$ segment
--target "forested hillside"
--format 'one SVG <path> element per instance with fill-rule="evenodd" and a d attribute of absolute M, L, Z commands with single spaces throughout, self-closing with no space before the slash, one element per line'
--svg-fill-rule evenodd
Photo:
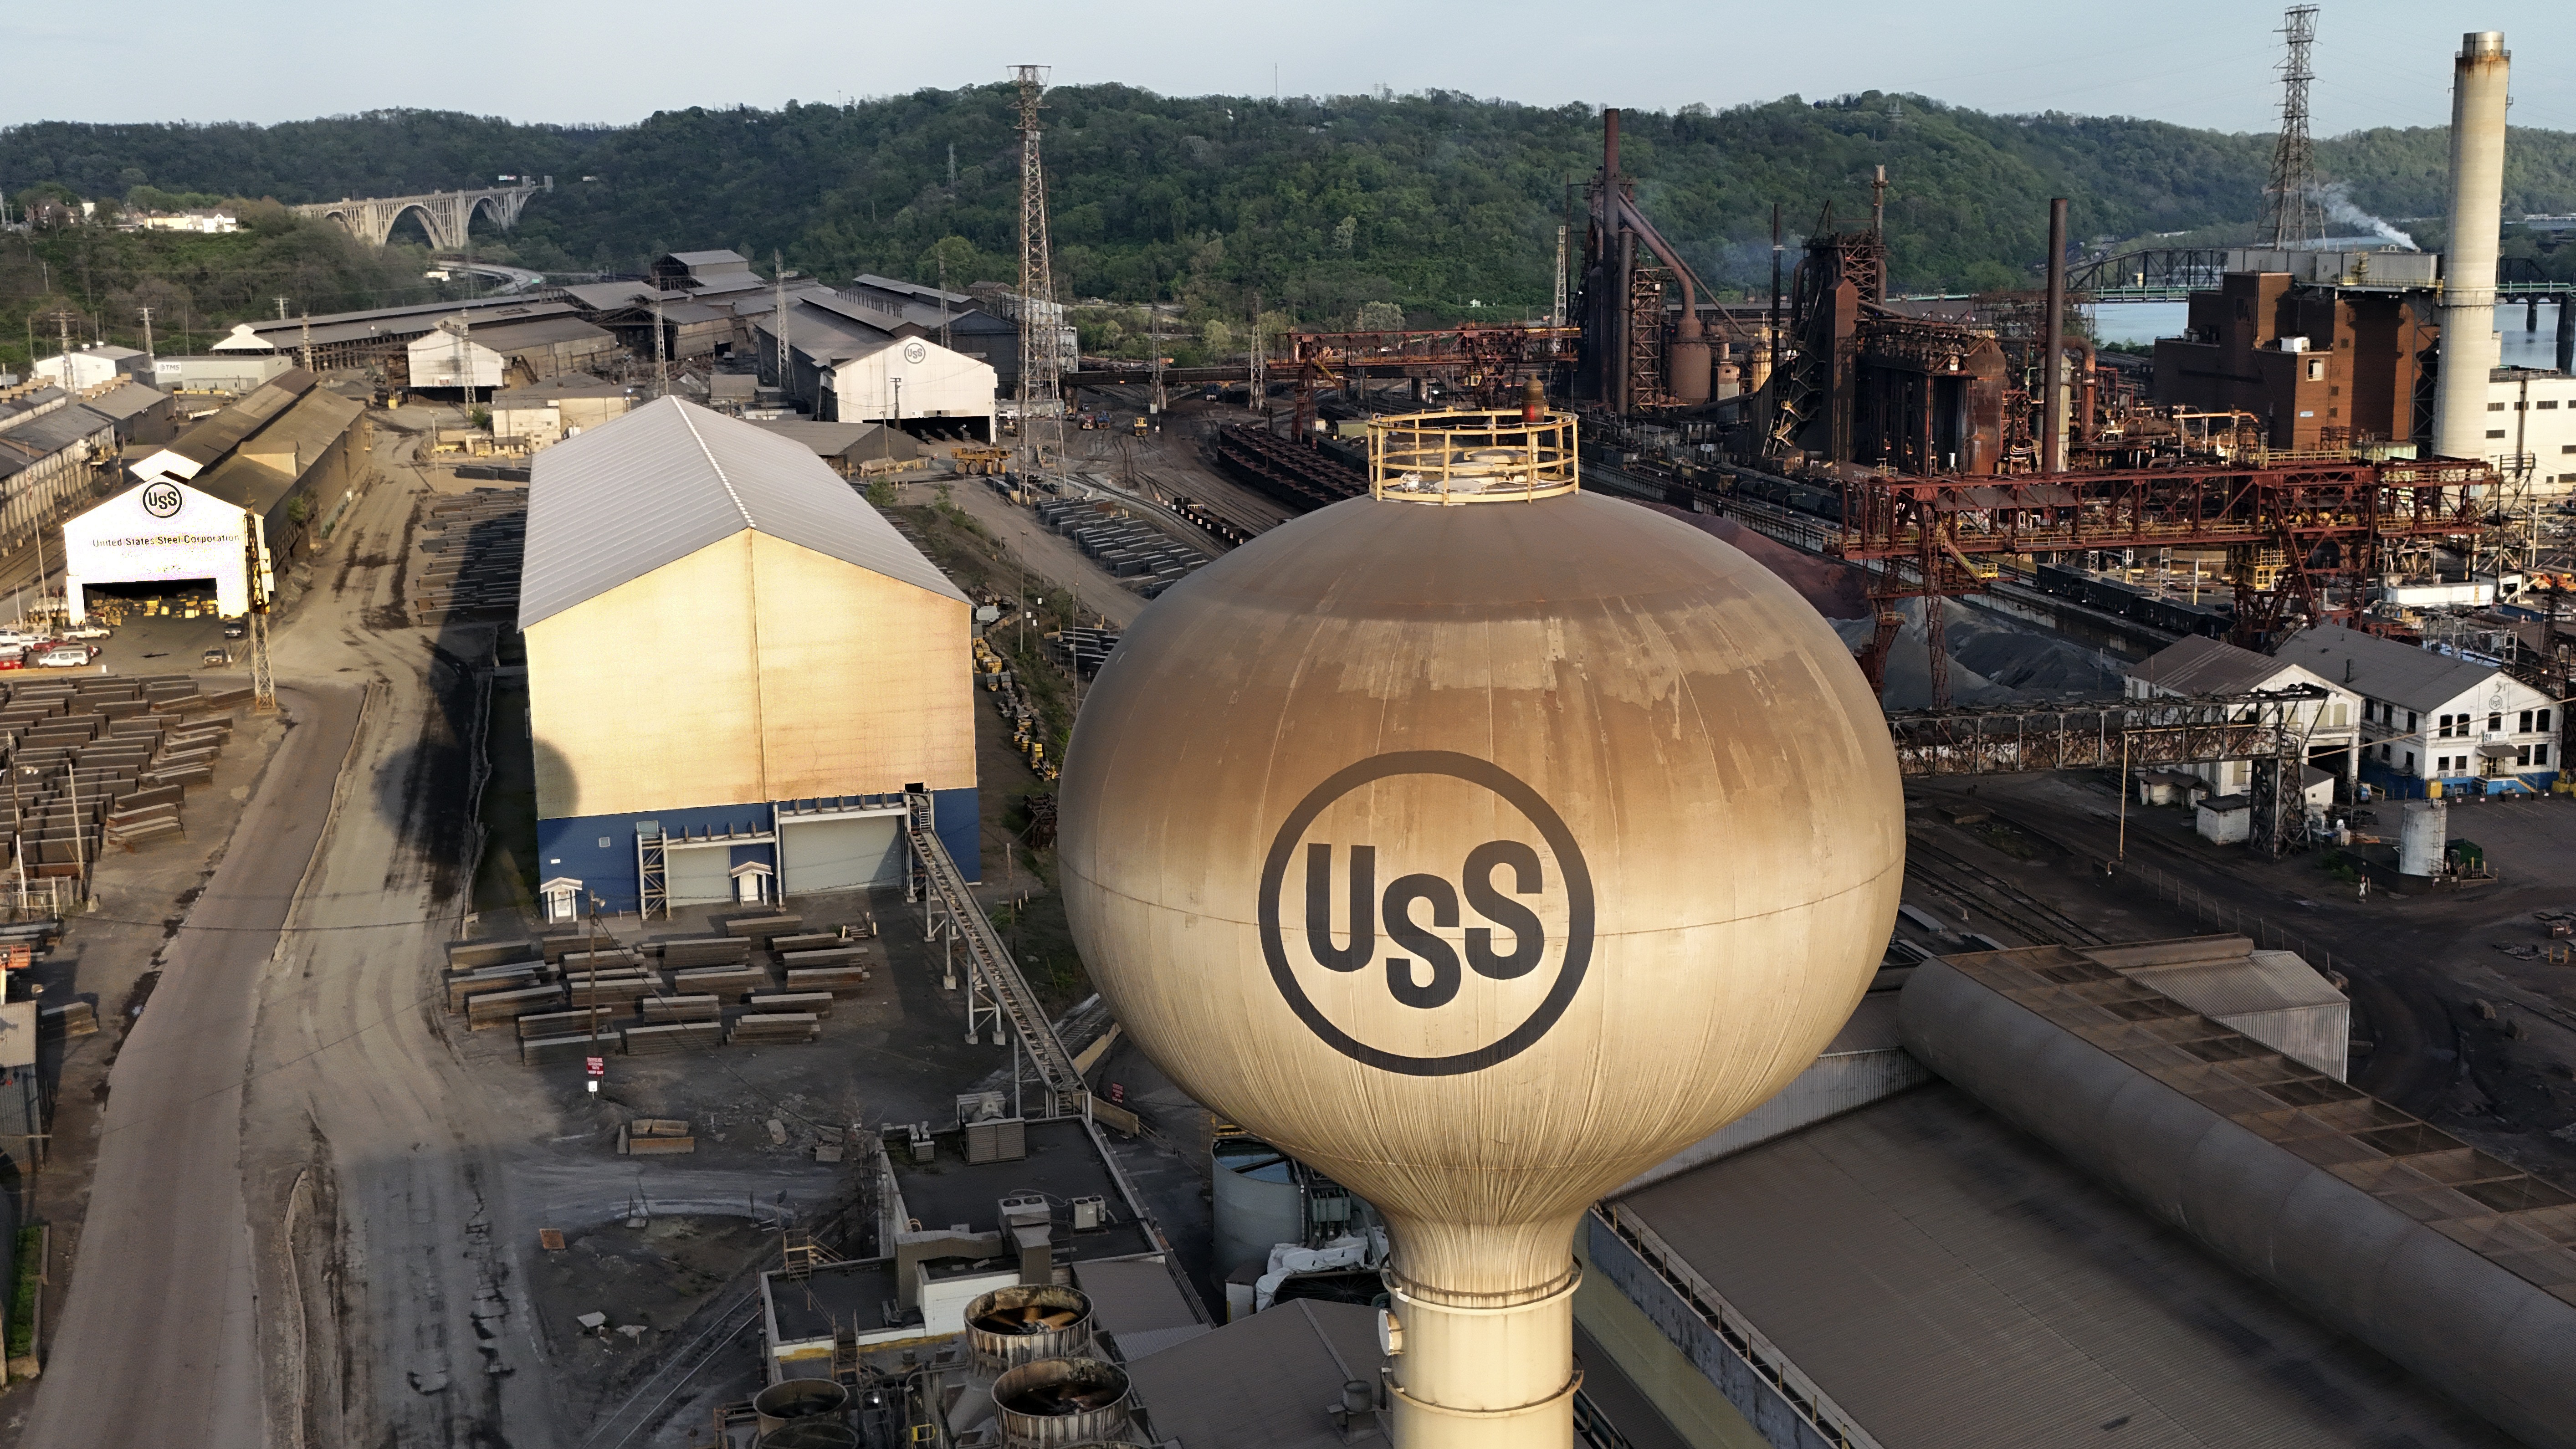
<path fill-rule="evenodd" d="M 546 270 L 631 271 L 662 248 L 728 246 L 830 278 L 871 270 L 929 277 L 944 258 L 952 285 L 1016 275 L 1018 145 L 1005 86 L 834 105 L 662 112 L 632 127 L 578 129 L 422 111 L 390 111 L 272 126 L 31 124 L 0 132 L 0 186 L 14 193 L 50 181 L 90 198 L 121 199 L 137 187 L 301 201 L 489 185 L 498 174 L 552 174 L 556 186 L 493 251 Z M 1123 301 L 1175 296 L 1206 317 L 1240 316 L 1250 290 L 1304 322 L 1346 322 L 1363 303 L 1393 302 L 1418 318 L 1543 308 L 1568 188 L 1597 164 L 1598 116 L 1581 106 L 1545 109 L 1451 95 L 1273 100 L 1161 97 L 1117 85 L 1051 92 L 1046 142 L 1060 290 Z M 2271 140 L 2112 117 L 1989 115 L 1876 92 L 1812 104 L 1795 97 L 1723 111 L 1629 112 L 1624 155 L 1646 209 L 1718 287 L 1767 286 L 1770 205 L 1783 203 L 1795 238 L 1830 204 L 1845 221 L 1866 215 L 1870 168 L 1887 165 L 1893 279 L 1904 290 L 2017 286 L 2042 252 L 2047 197 L 2069 195 L 2078 239 L 2247 225 L 2257 215 Z M 2432 215 L 2442 203 L 2443 131 L 2370 131 L 2319 143 L 2320 166 L 2361 208 L 2388 217 Z M 2576 135 L 2517 130 L 2509 152 L 2506 211 L 2576 211 Z"/>

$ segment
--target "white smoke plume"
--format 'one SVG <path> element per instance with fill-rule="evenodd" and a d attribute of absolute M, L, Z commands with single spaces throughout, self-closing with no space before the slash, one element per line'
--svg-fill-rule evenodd
<path fill-rule="evenodd" d="M 2314 197 L 2324 207 L 2327 218 L 2332 222 L 2360 228 L 2410 250 L 2418 249 L 2413 237 L 2384 220 L 2361 209 L 2351 201 L 2349 183 L 2337 182 L 2317 190 Z"/>

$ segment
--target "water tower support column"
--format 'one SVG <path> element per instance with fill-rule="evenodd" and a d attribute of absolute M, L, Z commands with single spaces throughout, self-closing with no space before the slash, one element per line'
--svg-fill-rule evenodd
<path fill-rule="evenodd" d="M 1391 1296 L 1394 1440 L 1400 1449 L 1567 1449 L 1573 1442 L 1572 1401 L 1581 1376 L 1567 1371 L 1572 1360 L 1573 1296 L 1580 1276 L 1570 1263 L 1563 1280 L 1516 1302 L 1494 1302 L 1514 1295 L 1448 1294 L 1389 1275 Z"/>

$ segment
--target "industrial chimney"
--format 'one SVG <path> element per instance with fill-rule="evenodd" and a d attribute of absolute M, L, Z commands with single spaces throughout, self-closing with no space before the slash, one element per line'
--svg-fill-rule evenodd
<path fill-rule="evenodd" d="M 1127 1035 L 1192 1096 L 1351 1189 L 1381 1210 L 1394 1240 L 1382 1334 L 1397 1449 L 1568 1449 L 1573 1440 L 1573 1231 L 1597 1196 L 1774 1095 L 1829 1042 L 1871 982 L 1896 909 L 1906 839 L 1897 763 L 1867 683 L 1830 627 L 1774 574 L 1697 527 L 1578 487 L 1573 419 L 1498 411 L 1372 424 L 1372 492 L 1291 521 L 1189 577 L 1130 629 L 1086 701 L 1064 765 L 1061 858 L 1074 939 Z"/>
<path fill-rule="evenodd" d="M 2494 328 L 2494 296 L 2499 239 L 2509 60 L 2500 31 L 2467 33 L 2456 61 L 2450 145 L 2450 191 L 2439 310 L 2441 325 L 2433 452 L 2446 457 L 2485 458 L 2486 404 L 2491 371 L 2499 360 Z"/>

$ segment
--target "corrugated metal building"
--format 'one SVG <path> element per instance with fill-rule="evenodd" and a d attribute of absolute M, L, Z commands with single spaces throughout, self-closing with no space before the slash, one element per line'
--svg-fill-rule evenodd
<path fill-rule="evenodd" d="M 131 469 L 135 482 L 63 524 L 62 542 L 68 609 L 81 616 L 98 588 L 139 585 L 157 589 L 199 581 L 212 584 L 220 613 L 233 617 L 248 611 L 249 586 L 245 525 L 255 528 L 274 576 L 309 550 L 312 530 L 351 494 L 365 473 L 371 436 L 362 403 L 314 385 L 312 374 L 295 369 L 234 405 L 200 421 Z"/>
<path fill-rule="evenodd" d="M 116 451 L 115 420 L 48 389 L 24 400 L 33 406 L 0 432 L 0 550 L 21 547 L 63 515 L 63 511 L 112 483 Z"/>
<path fill-rule="evenodd" d="M 662 857 L 669 905 L 732 898 L 735 866 L 766 864 L 786 896 L 892 880 L 899 869 L 901 793 L 928 791 L 942 841 L 970 877 L 980 873 L 968 599 L 808 448 L 679 399 L 663 399 L 540 453 L 533 465 L 519 621 L 526 638 L 542 876 L 572 878 L 620 912 L 644 906 L 646 852 Z"/>
<path fill-rule="evenodd" d="M 1931 960 L 1893 992 L 1898 1044 L 1931 1078 L 1856 1107 L 1819 1098 L 1810 1121 L 1613 1197 L 1588 1218 L 1577 1247 L 1589 1266 L 1577 1317 L 1670 1420 L 1706 1444 L 1924 1449 L 2052 1449 L 2072 1443 L 2482 1446 L 2565 1444 L 2566 1355 L 2576 1350 L 2576 1222 L 2568 1195 L 2472 1150 L 2299 1059 L 2304 1035 L 2255 1010 L 2242 1031 L 2202 1013 L 2331 994 L 2304 964 L 2232 937 L 2079 951 L 2054 946 Z"/>

